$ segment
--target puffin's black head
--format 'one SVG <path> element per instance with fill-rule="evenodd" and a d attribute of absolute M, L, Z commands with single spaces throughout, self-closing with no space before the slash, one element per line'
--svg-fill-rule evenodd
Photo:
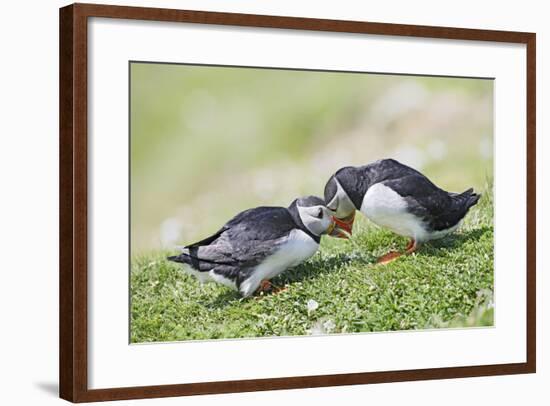
<path fill-rule="evenodd" d="M 298 206 L 303 207 L 308 207 L 323 206 L 323 208 L 325 204 L 322 198 L 318 197 L 319 196 L 309 195 L 311 196 L 306 196 L 297 198 L 295 201 Z"/>
<path fill-rule="evenodd" d="M 324 194 L 326 206 L 331 210 L 335 218 L 335 221 L 338 226 L 351 234 L 352 229 L 355 216 L 355 212 L 358 208 L 350 196 L 354 194 L 354 186 L 357 182 L 356 175 L 356 171 L 354 167 L 344 167 L 335 173 L 329 180 L 325 186 Z"/>
<path fill-rule="evenodd" d="M 323 199 L 316 196 L 306 196 L 294 200 L 288 209 L 295 221 L 299 226 L 303 227 L 310 233 L 318 237 L 324 234 L 330 234 L 330 235 L 342 238 L 348 238 L 348 236 L 339 228 L 337 226 L 330 211 L 325 207 Z"/>

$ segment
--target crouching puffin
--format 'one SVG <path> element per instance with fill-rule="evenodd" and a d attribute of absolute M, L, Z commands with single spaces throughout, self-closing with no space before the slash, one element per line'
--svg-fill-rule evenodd
<path fill-rule="evenodd" d="M 329 180 L 324 189 L 325 204 L 334 213 L 336 225 L 351 234 L 356 210 L 360 210 L 363 214 L 377 225 L 387 228 L 400 235 L 411 238 L 404 253 L 413 253 L 423 242 L 443 237 L 455 230 L 470 208 L 478 202 L 480 195 L 475 193 L 471 188 L 460 194 L 447 192 L 439 188 L 420 172 L 393 159 L 384 159 L 364 166 L 340 168 Z M 378 259 L 378 263 L 388 263 L 403 254 L 398 252 L 390 252 Z"/>
<path fill-rule="evenodd" d="M 243 297 L 251 296 L 258 290 L 268 290 L 271 286 L 269 280 L 291 267 L 298 265 L 315 254 L 319 247 L 320 239 L 323 234 L 329 234 L 336 237 L 347 238 L 347 234 L 335 225 L 331 212 L 326 208 L 322 199 L 315 196 L 296 198 L 288 208 L 280 207 L 258 207 L 241 212 L 225 224 L 221 229 L 211 236 L 193 244 L 184 247 L 179 255 L 168 257 L 170 261 L 185 264 L 184 269 L 195 276 L 202 282 L 214 281 L 238 290 Z"/>

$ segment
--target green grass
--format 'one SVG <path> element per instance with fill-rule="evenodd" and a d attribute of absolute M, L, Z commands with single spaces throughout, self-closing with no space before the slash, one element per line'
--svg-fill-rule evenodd
<path fill-rule="evenodd" d="M 493 326 L 493 206 L 490 192 L 486 192 L 476 207 L 472 209 L 460 229 L 449 237 L 424 245 L 418 252 L 386 265 L 375 265 L 376 258 L 391 249 L 403 249 L 407 240 L 376 227 L 361 216 L 356 221 L 353 239 L 345 241 L 324 237 L 319 252 L 307 262 L 276 277 L 272 282 L 288 289 L 278 294 L 242 299 L 236 292 L 217 284 L 202 285 L 191 276 L 184 273 L 178 265 L 164 260 L 170 252 L 160 252 L 132 259 L 131 285 L 131 343 L 143 342 L 298 335 L 480 326 Z M 308 309 L 308 301 L 315 301 L 319 307 L 312 306 Z"/>

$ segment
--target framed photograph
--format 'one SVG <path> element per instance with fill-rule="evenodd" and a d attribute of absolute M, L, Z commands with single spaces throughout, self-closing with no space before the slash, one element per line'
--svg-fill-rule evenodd
<path fill-rule="evenodd" d="M 528 373 L 536 370 L 535 281 L 535 33 L 531 33 L 84 4 L 75 4 L 60 9 L 60 397 L 75 402 L 82 402 Z"/>

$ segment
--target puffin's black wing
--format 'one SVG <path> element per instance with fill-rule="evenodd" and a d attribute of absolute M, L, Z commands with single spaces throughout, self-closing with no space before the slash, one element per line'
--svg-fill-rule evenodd
<path fill-rule="evenodd" d="M 242 221 L 243 222 L 249 221 L 257 215 L 258 209 L 264 209 L 264 207 L 255 208 L 246 210 L 238 214 L 226 223 L 222 228 L 212 235 L 204 239 L 186 246 L 183 248 L 192 248 L 196 247 L 209 245 L 211 244 L 233 225 L 238 224 Z"/>
<path fill-rule="evenodd" d="M 359 168 L 362 171 L 367 175 L 370 185 L 393 179 L 400 179 L 409 176 L 419 176 L 424 178 L 429 181 L 422 173 L 406 165 L 405 165 L 394 159 L 382 159 Z"/>
<path fill-rule="evenodd" d="M 188 249 L 197 247 L 202 246 L 210 245 L 212 243 L 221 236 L 221 234 L 227 230 L 226 226 L 224 226 L 214 234 L 204 239 L 186 246 L 183 248 L 188 248 Z"/>
<path fill-rule="evenodd" d="M 422 174 L 416 173 L 396 179 L 388 180 L 381 183 L 395 191 L 406 200 L 408 207 L 408 211 L 420 218 L 422 218 L 431 229 L 435 231 L 447 229 L 457 224 L 466 214 L 471 206 L 475 205 L 481 196 L 475 193 L 470 189 L 460 194 L 446 192 L 435 185 Z"/>
<path fill-rule="evenodd" d="M 232 275 L 244 269 L 255 267 L 276 251 L 282 238 L 286 237 L 296 225 L 287 209 L 282 207 L 258 207 L 240 213 L 223 226 L 217 233 L 205 239 L 190 245 L 178 256 L 168 258 L 173 261 L 186 263 L 200 271 L 208 271 L 214 269 L 218 272 Z"/>
<path fill-rule="evenodd" d="M 261 262 L 268 256 L 278 249 L 278 243 L 282 239 L 286 238 L 291 231 L 298 227 L 287 209 L 282 207 L 259 207 L 246 211 L 246 215 L 238 216 L 227 223 L 228 229 L 223 235 L 224 241 L 230 244 L 231 248 L 226 254 L 243 266 L 255 266 Z"/>

